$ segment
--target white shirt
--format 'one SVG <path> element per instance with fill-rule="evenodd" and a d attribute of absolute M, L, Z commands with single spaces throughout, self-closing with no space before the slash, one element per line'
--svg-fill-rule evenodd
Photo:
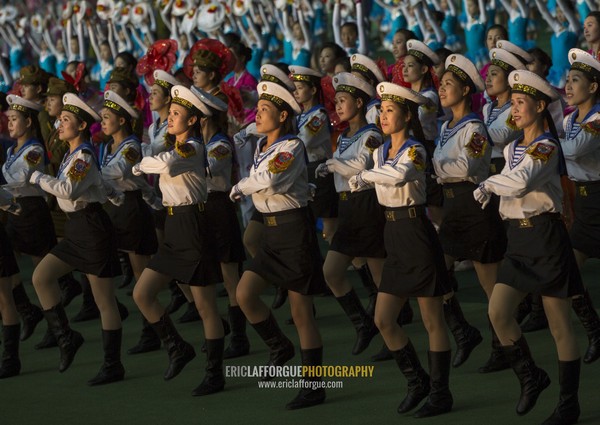
<path fill-rule="evenodd" d="M 309 162 L 314 162 L 332 158 L 331 140 L 329 120 L 326 110 L 321 105 L 317 105 L 306 112 L 301 114 L 297 117 L 298 129 L 298 137 L 304 142 Z"/>
<path fill-rule="evenodd" d="M 506 145 L 522 136 L 522 131 L 517 128 L 512 121 L 511 108 L 510 101 L 497 108 L 495 103 L 487 103 L 483 108 L 484 121 L 493 144 L 491 158 L 503 158 L 503 152 Z"/>
<path fill-rule="evenodd" d="M 571 180 L 582 182 L 596 181 L 600 180 L 600 106 L 596 105 L 580 123 L 575 122 L 578 116 L 578 109 L 564 119 L 565 138 L 561 138 L 561 145 L 565 159 L 568 174 Z"/>
<path fill-rule="evenodd" d="M 233 154 L 233 147 L 228 137 L 222 133 L 218 133 L 211 138 L 206 145 L 208 164 L 210 174 L 207 178 L 208 192 L 229 192 L 232 186 Z"/>
<path fill-rule="evenodd" d="M 144 157 L 157 155 L 162 152 L 166 151 L 172 147 L 173 143 L 167 137 L 167 122 L 166 118 L 159 126 L 158 119 L 150 125 L 148 131 L 150 142 L 142 144 L 142 152 Z"/>
<path fill-rule="evenodd" d="M 15 146 L 12 146 L 7 150 L 6 161 L 2 166 L 2 173 L 7 183 L 3 188 L 9 192 L 15 198 L 28 196 L 45 196 L 44 191 L 37 185 L 30 184 L 29 179 L 30 175 L 35 171 L 44 172 L 45 166 L 45 152 L 42 144 L 38 140 L 30 139 L 16 153 L 14 150 Z"/>

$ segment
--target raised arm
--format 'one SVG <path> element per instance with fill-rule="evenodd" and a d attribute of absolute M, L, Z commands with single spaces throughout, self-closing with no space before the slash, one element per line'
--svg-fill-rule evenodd
<path fill-rule="evenodd" d="M 97 61 L 101 60 L 100 59 L 100 50 L 97 41 L 96 36 L 96 32 L 92 25 L 90 21 L 86 19 L 85 21 L 88 29 L 89 39 Z"/>
<path fill-rule="evenodd" d="M 335 0 L 333 11 L 332 22 L 334 38 L 335 43 L 340 46 L 344 46 L 341 39 L 341 19 L 340 4 L 340 0 Z"/>
<path fill-rule="evenodd" d="M 435 34 L 437 41 L 442 44 L 444 43 L 446 38 L 446 34 L 435 19 L 434 18 L 431 13 L 431 10 L 427 7 L 423 7 L 424 11 L 425 17 L 431 24 Z"/>
<path fill-rule="evenodd" d="M 577 34 L 580 28 L 580 24 L 573 11 L 566 3 L 565 0 L 557 0 L 559 5 L 563 11 L 563 12 L 569 23 L 569 30 Z"/>
<path fill-rule="evenodd" d="M 425 41 L 429 39 L 430 39 L 432 33 L 428 30 L 425 24 L 426 20 L 426 18 L 423 9 L 423 4 L 421 1 L 414 9 L 415 17 L 423 35 L 423 40 Z"/>
<path fill-rule="evenodd" d="M 359 53 L 366 55 L 368 52 L 368 47 L 366 33 L 365 29 L 363 11 L 362 4 L 361 0 L 356 0 L 356 12 L 357 16 L 358 38 L 358 47 L 357 49 Z"/>
<path fill-rule="evenodd" d="M 300 9 L 298 12 L 298 16 L 299 22 L 304 38 L 305 41 L 303 47 L 305 50 L 310 51 L 312 42 L 310 34 L 306 26 L 306 24 L 302 10 Z"/>
<path fill-rule="evenodd" d="M 52 54 L 58 58 L 60 54 L 57 50 L 53 41 L 50 36 L 49 32 L 47 28 L 44 28 L 42 35 L 43 38 Z"/>
<path fill-rule="evenodd" d="M 115 39 L 115 31 L 114 26 L 112 22 L 112 20 L 109 20 L 107 27 L 108 27 L 108 40 L 109 46 L 113 60 L 117 56 L 118 52 L 117 45 Z"/>

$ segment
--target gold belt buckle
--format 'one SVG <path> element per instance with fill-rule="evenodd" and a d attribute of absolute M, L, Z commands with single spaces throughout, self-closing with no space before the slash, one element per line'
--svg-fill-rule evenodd
<path fill-rule="evenodd" d="M 166 209 L 167 209 L 167 213 L 169 216 L 173 216 L 174 214 L 173 207 L 171 206 L 167 206 Z"/>
<path fill-rule="evenodd" d="M 205 204 L 202 202 L 198 204 L 198 209 L 200 212 L 204 212 L 205 208 Z"/>
<path fill-rule="evenodd" d="M 342 201 L 346 201 L 348 200 L 348 196 L 347 192 L 340 192 L 339 195 L 339 199 Z"/>
<path fill-rule="evenodd" d="M 529 228 L 533 227 L 533 225 L 529 219 L 525 218 L 523 219 L 519 219 L 519 227 L 522 228 Z"/>
<path fill-rule="evenodd" d="M 410 207 L 408 210 L 409 217 L 412 218 L 416 218 L 417 216 L 416 209 L 414 207 Z"/>
<path fill-rule="evenodd" d="M 583 197 L 589 196 L 588 195 L 588 194 L 585 186 L 580 186 L 579 189 L 579 195 Z"/>
<path fill-rule="evenodd" d="M 277 224 L 276 216 L 265 216 L 265 224 L 270 227 L 274 227 L 278 225 Z"/>
<path fill-rule="evenodd" d="M 490 166 L 490 172 L 495 174 L 497 170 L 495 164 L 491 163 Z"/>
<path fill-rule="evenodd" d="M 385 211 L 386 220 L 389 221 L 395 221 L 395 216 L 394 211 Z"/>
<path fill-rule="evenodd" d="M 451 189 L 444 189 L 444 194 L 446 198 L 454 198 L 454 194 L 453 189 L 449 188 Z"/>

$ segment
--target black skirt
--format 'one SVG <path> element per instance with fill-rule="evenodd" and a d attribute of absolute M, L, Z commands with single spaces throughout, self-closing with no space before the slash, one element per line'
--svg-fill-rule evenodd
<path fill-rule="evenodd" d="M 95 275 L 99 277 L 113 277 L 121 275 L 121 269 L 118 258 L 116 240 L 113 226 L 107 214 L 99 203 L 91 203 L 85 208 L 73 213 L 66 213 L 67 219 L 65 226 L 65 237 L 49 252 L 82 273 Z"/>
<path fill-rule="evenodd" d="M 263 214 L 259 211 L 255 209 L 254 210 L 250 219 L 250 221 L 254 221 L 262 224 L 263 222 Z"/>
<path fill-rule="evenodd" d="M 5 233 L 4 225 L 0 223 L 0 278 L 9 277 L 20 272 L 16 261 L 13 249 L 7 234 Z"/>
<path fill-rule="evenodd" d="M 507 161 L 503 158 L 492 158 L 490 164 L 490 171 L 489 176 L 500 174 L 502 171 Z"/>
<path fill-rule="evenodd" d="M 7 218 L 6 231 L 14 249 L 24 254 L 39 257 L 43 257 L 56 245 L 57 241 L 53 223 L 48 204 L 42 196 L 33 196 L 31 197 L 22 197 L 18 198 L 18 202 L 21 206 L 22 210 L 19 215 L 8 214 Z"/>
<path fill-rule="evenodd" d="M 157 254 L 152 257 L 147 267 L 172 278 L 182 283 L 194 286 L 208 286 L 222 281 L 220 267 L 213 249 L 211 249 L 207 228 L 207 220 L 204 211 L 204 204 L 173 207 L 167 207 L 167 214 L 165 224 L 165 242 L 160 246 Z"/>
<path fill-rule="evenodd" d="M 125 192 L 125 199 L 122 205 L 116 206 L 111 203 L 107 203 L 105 207 L 112 222 L 115 229 L 118 250 L 130 252 L 140 255 L 152 255 L 156 253 L 158 245 L 152 214 L 149 207 L 142 198 L 142 194 L 140 190 Z"/>
<path fill-rule="evenodd" d="M 205 212 L 211 247 L 216 251 L 217 260 L 222 263 L 236 263 L 243 262 L 246 258 L 241 233 L 240 227 L 234 203 L 229 198 L 228 193 L 222 192 L 210 192 L 205 207 Z"/>
<path fill-rule="evenodd" d="M 383 237 L 385 222 L 383 207 L 378 203 L 375 190 L 367 190 L 355 193 L 339 192 L 339 206 L 338 227 L 331 243 L 330 249 L 345 255 L 352 257 L 385 258 L 386 254 Z"/>
<path fill-rule="evenodd" d="M 492 203 L 482 210 L 481 205 L 473 198 L 473 191 L 478 187 L 474 183 L 466 182 L 443 184 L 444 202 L 443 210 L 444 216 L 439 232 L 439 238 L 445 254 L 458 259 L 472 260 L 483 263 L 495 263 L 502 260 L 506 247 L 506 236 L 504 226 L 497 209 L 496 203 Z"/>
<path fill-rule="evenodd" d="M 315 178 L 315 171 L 318 166 L 326 161 L 326 160 L 312 162 L 307 164 L 308 177 L 309 183 L 316 185 L 315 193 L 312 200 L 308 204 L 315 218 L 335 218 L 338 214 L 338 196 L 335 187 L 333 173 L 328 174 L 326 177 Z"/>
<path fill-rule="evenodd" d="M 525 220 L 509 220 L 508 233 L 508 245 L 505 257 L 499 269 L 497 281 L 515 288 L 521 291 L 539 293 L 544 296 L 564 298 L 569 297 L 583 293 L 583 284 L 565 225 L 558 213 L 551 214 L 547 213 Z"/>
<path fill-rule="evenodd" d="M 306 207 L 274 213 L 264 213 L 264 229 L 262 236 L 260 248 L 257 254 L 249 263 L 247 270 L 254 272 L 270 283 L 275 284 L 283 288 L 306 295 L 324 294 L 326 286 L 322 270 L 323 263 L 318 244 L 312 216 Z"/>
<path fill-rule="evenodd" d="M 570 231 L 570 235 L 573 248 L 592 258 L 600 258 L 600 181 L 586 183 L 575 182 L 576 187 L 574 205 L 574 221 Z"/>
<path fill-rule="evenodd" d="M 427 153 L 427 169 L 425 177 L 426 177 L 426 202 L 428 206 L 437 207 L 441 207 L 443 204 L 444 197 L 443 199 L 442 187 L 432 175 L 433 165 L 432 160 L 435 149 L 435 141 L 425 141 L 423 144 Z"/>
<path fill-rule="evenodd" d="M 386 250 L 388 254 L 385 260 L 379 291 L 401 297 L 424 297 L 441 296 L 450 291 L 449 281 L 444 259 L 444 254 L 435 229 L 426 214 L 424 205 L 416 207 L 387 208 L 384 237 Z"/>

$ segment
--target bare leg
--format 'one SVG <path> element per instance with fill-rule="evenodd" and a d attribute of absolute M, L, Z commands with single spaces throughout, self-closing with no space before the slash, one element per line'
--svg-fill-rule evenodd
<path fill-rule="evenodd" d="M 374 319 L 376 325 L 380 331 L 386 345 L 390 351 L 396 351 L 405 347 L 408 342 L 408 338 L 404 330 L 397 322 L 398 316 L 402 307 L 407 299 L 394 296 L 390 294 L 380 292 L 377 295 L 377 300 Z"/>
<path fill-rule="evenodd" d="M 497 278 L 497 273 L 500 263 L 488 263 L 484 264 L 479 262 L 473 261 L 473 264 L 478 277 L 479 282 L 485 293 L 488 299 L 490 298 Z"/>
<path fill-rule="evenodd" d="M 150 256 L 144 255 L 138 255 L 134 253 L 128 253 L 131 265 L 136 281 L 139 279 L 143 271 L 150 260 Z"/>
<path fill-rule="evenodd" d="M 304 295 L 292 291 L 288 291 L 292 316 L 300 339 L 300 345 L 303 350 L 322 347 L 322 341 L 313 312 L 313 297 Z"/>
<path fill-rule="evenodd" d="M 323 270 L 324 276 L 327 283 L 336 297 L 340 297 L 346 294 L 352 290 L 352 286 L 345 276 L 347 268 L 351 264 L 352 258 L 338 252 L 329 250 L 324 263 Z"/>
<path fill-rule="evenodd" d="M 337 229 L 337 218 L 321 218 L 323 225 L 323 239 L 329 244 L 330 244 Z"/>
<path fill-rule="evenodd" d="M 378 288 L 382 277 L 383 267 L 385 260 L 384 258 L 367 258 L 367 263 L 372 275 L 374 282 Z"/>
<path fill-rule="evenodd" d="M 544 297 L 543 295 L 542 299 L 548 320 L 549 327 L 557 348 L 558 357 L 560 361 L 571 361 L 579 359 L 580 355 L 578 349 L 570 318 L 571 302 L 571 298 L 566 298 Z"/>
<path fill-rule="evenodd" d="M 503 283 L 496 283 L 491 297 L 489 301 L 488 313 L 491 322 L 502 345 L 507 346 L 512 345 L 522 337 L 521 330 L 515 318 L 516 309 L 523 298 L 527 295 L 525 292 L 519 291 Z"/>
<path fill-rule="evenodd" d="M 40 302 L 43 309 L 47 310 L 55 306 L 61 302 L 61 294 L 58 282 L 58 278 L 75 269 L 68 264 L 52 254 L 47 254 L 39 263 L 33 272 L 32 281 Z"/>
<path fill-rule="evenodd" d="M 165 310 L 158 301 L 157 297 L 160 291 L 168 287 L 171 277 L 157 272 L 153 270 L 146 268 L 142 273 L 134 288 L 133 297 L 136 304 L 146 319 L 151 323 L 155 323 L 159 321 L 164 314 Z"/>
<path fill-rule="evenodd" d="M 198 286 L 190 286 L 190 289 L 193 296 L 196 307 L 203 321 L 204 331 L 206 339 L 218 339 L 224 337 L 224 331 L 222 321 L 218 311 L 216 296 L 216 285 L 209 285 L 204 287 Z"/>
<path fill-rule="evenodd" d="M 443 297 L 423 297 L 418 299 L 419 306 L 424 326 L 428 334 L 429 340 L 429 351 L 440 352 L 450 350 L 450 342 L 444 318 L 443 309 Z"/>
<path fill-rule="evenodd" d="M 238 304 L 236 297 L 236 290 L 240 279 L 238 263 L 233 262 L 231 263 L 221 263 L 221 269 L 223 276 L 225 289 L 226 289 L 228 294 L 229 300 L 229 304 L 232 306 L 237 306 Z"/>
<path fill-rule="evenodd" d="M 103 330 L 117 330 L 122 328 L 121 319 L 119 313 L 115 296 L 115 290 L 111 278 L 99 278 L 98 276 L 87 274 L 95 301 L 100 313 Z"/>
<path fill-rule="evenodd" d="M 261 300 L 260 296 L 266 289 L 269 285 L 262 277 L 251 271 L 245 271 L 240 280 L 236 291 L 236 295 L 239 305 L 250 323 L 254 324 L 265 321 L 270 316 L 270 311 L 266 304 Z"/>

